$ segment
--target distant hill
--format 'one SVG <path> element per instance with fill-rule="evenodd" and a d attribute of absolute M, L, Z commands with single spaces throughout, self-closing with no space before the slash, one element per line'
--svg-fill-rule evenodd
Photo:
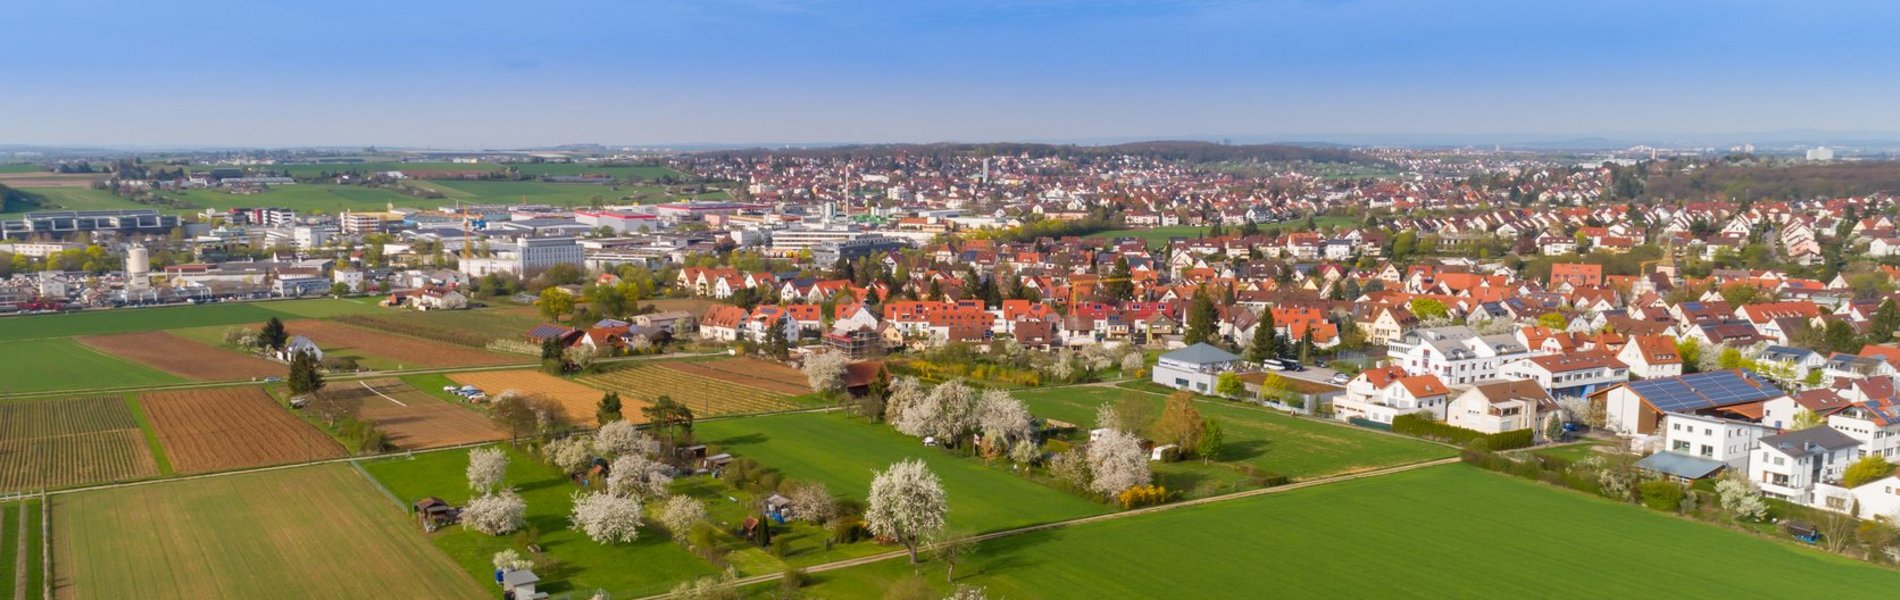
<path fill-rule="evenodd" d="M 890 156 L 900 152 L 915 156 L 1033 156 L 1098 157 L 1120 155 L 1133 155 L 1192 162 L 1259 161 L 1304 161 L 1334 163 L 1376 162 L 1346 149 L 1279 144 L 1227 145 L 1196 141 L 1146 141 L 1105 145 L 1083 145 L 1020 143 L 1015 142 L 851 145 L 833 147 L 778 149 L 756 148 L 705 152 L 743 156 L 774 155 L 812 157 Z"/>

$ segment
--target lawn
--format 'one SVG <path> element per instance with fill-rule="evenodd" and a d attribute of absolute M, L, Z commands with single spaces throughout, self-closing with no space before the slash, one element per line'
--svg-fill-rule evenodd
<path fill-rule="evenodd" d="M 235 194 L 220 190 L 205 189 L 163 193 L 201 207 L 190 212 L 196 212 L 204 208 L 227 209 L 237 207 L 287 207 L 301 212 L 320 211 L 338 213 L 346 210 L 369 211 L 385 211 L 389 205 L 430 209 L 440 207 L 451 202 L 440 199 L 427 199 L 401 193 L 392 189 L 352 185 L 322 184 L 297 184 L 272 187 L 263 193 L 247 194 Z"/>
<path fill-rule="evenodd" d="M 943 481 L 951 506 L 949 521 L 953 527 L 976 531 L 992 531 L 1110 512 L 1110 507 L 1013 475 L 1005 468 L 994 468 L 972 459 L 926 446 L 883 425 L 851 420 L 838 414 L 801 413 L 703 422 L 694 429 L 699 440 L 739 456 L 752 458 L 792 479 L 823 481 L 834 494 L 865 500 L 873 473 L 905 458 L 922 458 Z"/>
<path fill-rule="evenodd" d="M 1594 441 L 1583 441 L 1583 442 L 1554 446 L 1533 450 L 1534 454 L 1572 461 L 1579 461 L 1597 455 L 1595 449 L 1599 444 Z"/>
<path fill-rule="evenodd" d="M 1299 418 L 1261 408 L 1255 408 L 1228 401 L 1204 399 L 1196 403 L 1203 416 L 1218 420 L 1226 438 L 1220 461 L 1245 463 L 1269 472 L 1285 475 L 1297 480 L 1373 469 L 1455 456 L 1455 449 L 1409 438 L 1383 434 L 1319 420 Z M 1158 395 L 1104 387 L 1072 387 L 1017 392 L 1013 395 L 1027 403 L 1034 415 L 1066 421 L 1085 428 L 1093 424 L 1097 405 L 1107 402 L 1117 402 L 1126 395 L 1135 394 L 1149 401 L 1157 417 L 1166 399 Z"/>
<path fill-rule="evenodd" d="M 287 320 L 302 318 L 320 318 L 352 313 L 375 313 L 384 309 L 346 300 L 326 299 L 230 303 L 144 308 L 93 310 L 62 314 L 0 317 L 0 342 L 73 336 L 163 330 L 226 325 L 260 325 L 274 316 Z"/>
<path fill-rule="evenodd" d="M 489 588 L 428 545 L 403 508 L 349 466 L 338 464 L 88 492 L 59 497 L 53 509 L 58 596 L 68 598 L 471 598 L 491 595 Z"/>
<path fill-rule="evenodd" d="M 666 592 L 677 581 L 715 573 L 714 567 L 658 532 L 647 530 L 632 544 L 603 546 L 568 528 L 572 493 L 578 489 L 557 470 L 521 452 L 511 450 L 508 481 L 525 500 L 530 526 L 540 530 L 539 543 L 549 555 L 561 560 L 571 572 L 565 578 L 544 573 L 542 590 L 557 593 L 568 591 L 583 596 L 596 589 L 606 589 L 616 597 L 639 597 Z M 460 507 L 470 498 L 465 476 L 469 455 L 463 451 L 447 451 L 365 462 L 363 467 L 404 502 L 434 495 Z M 492 577 L 491 558 L 495 552 L 513 547 L 513 537 L 492 537 L 458 526 L 430 534 L 429 539 L 471 576 L 485 580 Z"/>
<path fill-rule="evenodd" d="M 186 382 L 186 379 L 97 351 L 70 339 L 36 339 L 0 343 L 0 394 L 155 385 Z"/>
<path fill-rule="evenodd" d="M 989 541 L 957 569 L 958 583 L 984 586 L 991 598 L 1255 598 L 1270 597 L 1615 598 L 1619 597 L 1884 598 L 1900 585 L 1900 573 L 1786 543 L 1779 543 L 1459 465 L 1452 465 Z M 817 575 L 813 598 L 879 598 L 890 583 L 913 572 L 901 559 Z M 928 585 L 947 591 L 942 565 L 920 569 Z"/>

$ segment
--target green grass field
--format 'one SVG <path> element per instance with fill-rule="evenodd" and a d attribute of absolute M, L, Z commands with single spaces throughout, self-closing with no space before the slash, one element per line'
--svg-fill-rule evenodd
<path fill-rule="evenodd" d="M 345 210 L 382 211 L 392 204 L 396 206 L 432 209 L 445 205 L 445 200 L 422 198 L 401 193 L 390 189 L 351 185 L 319 184 L 297 184 L 271 187 L 268 191 L 254 194 L 235 194 L 220 190 L 204 189 L 164 193 L 201 207 L 188 212 L 196 212 L 205 208 L 226 209 L 237 207 L 285 207 L 305 212 L 320 211 L 334 214 Z"/>
<path fill-rule="evenodd" d="M 270 168 L 287 172 L 295 177 L 310 177 L 325 173 L 340 173 L 354 171 L 364 173 L 394 171 L 499 171 L 502 167 L 490 163 L 412 162 L 378 161 L 367 161 L 354 163 L 323 163 L 279 165 Z"/>
<path fill-rule="evenodd" d="M 951 526 L 976 531 L 991 531 L 1109 512 L 1111 508 L 1009 473 L 1006 467 L 999 469 L 934 448 L 923 446 L 917 439 L 904 436 L 884 425 L 851 420 L 839 415 L 806 413 L 704 422 L 694 430 L 701 441 L 738 456 L 749 457 L 793 479 L 823 481 L 833 493 L 862 500 L 866 498 L 873 473 L 905 458 L 922 458 L 943 481 L 951 508 L 949 519 Z"/>
<path fill-rule="evenodd" d="M 82 187 L 20 187 L 20 191 L 45 198 L 49 202 L 57 204 L 59 208 L 33 208 L 19 207 L 14 213 L 48 210 L 100 210 L 146 208 L 150 207 L 131 202 L 105 191 Z"/>
<path fill-rule="evenodd" d="M 1573 461 L 1579 461 L 1596 455 L 1595 449 L 1598 444 L 1588 441 L 1543 448 L 1533 451 L 1535 454 Z"/>
<path fill-rule="evenodd" d="M 1883 598 L 1900 584 L 1900 573 L 1785 543 L 1780 543 L 1462 466 L 1452 465 L 989 541 L 956 570 L 959 583 L 985 586 L 991 598 L 1252 598 L 1277 597 L 1386 598 L 1587 598 L 1652 597 L 1741 598 Z M 890 583 L 913 573 L 901 558 L 819 575 L 810 596 L 829 598 L 879 598 Z M 930 586 L 947 591 L 942 564 L 928 564 L 919 573 Z"/>
<path fill-rule="evenodd" d="M 571 569 L 570 576 L 557 582 L 544 575 L 543 591 L 568 591 L 584 596 L 597 588 L 606 589 L 616 597 L 639 597 L 666 592 L 676 581 L 716 573 L 714 567 L 656 531 L 644 530 L 634 543 L 605 547 L 568 528 L 572 493 L 578 489 L 558 471 L 522 453 L 510 450 L 509 482 L 526 501 L 530 526 L 540 529 L 539 545 Z M 364 468 L 406 503 L 424 496 L 436 496 L 460 506 L 470 498 L 465 476 L 467 452 L 451 451 L 418 455 L 413 458 L 392 458 L 363 463 Z M 512 538 L 488 536 L 457 526 L 431 534 L 430 540 L 471 576 L 484 580 L 492 578 L 491 558 L 495 552 L 514 546 Z"/>
<path fill-rule="evenodd" d="M 631 176 L 637 176 L 644 180 L 653 180 L 666 175 L 680 175 L 676 170 L 662 166 L 603 166 L 572 163 L 542 163 L 540 164 L 515 164 L 509 165 L 522 174 L 535 175 L 609 175 L 624 180 Z"/>
<path fill-rule="evenodd" d="M 492 591 L 430 547 L 404 509 L 348 465 L 336 464 L 180 482 L 172 482 L 60 496 L 53 509 L 57 582 L 61 598 L 368 598 L 475 598 Z"/>
<path fill-rule="evenodd" d="M 170 384 L 188 381 L 182 378 L 94 350 L 70 339 L 37 339 L 0 343 L 0 394 Z"/>
<path fill-rule="evenodd" d="M 44 581 L 41 518 L 41 503 L 37 500 L 0 504 L 0 593 L 11 594 L 17 589 L 23 589 L 29 598 L 37 598 L 41 596 Z M 24 569 L 20 568 L 23 561 Z"/>
<path fill-rule="evenodd" d="M 187 306 L 86 311 L 65 314 L 0 317 L 0 342 L 86 335 L 148 331 L 235 324 L 260 325 L 273 316 L 287 320 L 303 318 L 321 318 L 345 314 L 376 314 L 384 309 L 353 301 L 329 299 L 306 299 L 281 301 L 211 304 Z"/>
<path fill-rule="evenodd" d="M 1318 420 L 1301 418 L 1221 400 L 1201 400 L 1196 404 L 1203 416 L 1218 420 L 1227 439 L 1220 460 L 1246 463 L 1270 472 L 1286 475 L 1296 480 L 1366 470 L 1456 456 L 1456 449 L 1409 438 L 1382 434 Z M 1097 405 L 1118 402 L 1127 394 L 1138 394 L 1149 401 L 1157 417 L 1166 398 L 1158 395 L 1105 387 L 1072 387 L 1015 392 L 1015 396 L 1027 403 L 1034 415 L 1071 422 L 1085 428 L 1093 423 Z"/>

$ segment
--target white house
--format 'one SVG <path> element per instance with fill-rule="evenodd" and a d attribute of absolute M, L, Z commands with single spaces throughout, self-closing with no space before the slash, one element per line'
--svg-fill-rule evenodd
<path fill-rule="evenodd" d="M 297 353 L 308 353 L 320 362 L 325 354 L 318 345 L 308 338 L 300 335 L 296 335 L 287 340 L 284 346 L 278 353 L 278 358 L 288 363 Z"/>
<path fill-rule="evenodd" d="M 1439 421 L 1446 419 L 1446 407 L 1449 403 L 1449 389 L 1434 375 L 1410 375 L 1396 366 L 1366 370 L 1347 384 L 1347 393 L 1333 400 L 1335 418 L 1342 420 L 1358 418 L 1389 425 L 1396 416 L 1414 413 L 1424 413 Z"/>
<path fill-rule="evenodd" d="M 1682 375 L 1683 361 L 1678 352 L 1675 339 L 1669 336 L 1657 335 L 1634 335 L 1617 355 L 1617 359 L 1629 366 L 1630 375 L 1647 379 L 1673 377 Z"/>
<path fill-rule="evenodd" d="M 1534 381 L 1549 390 L 1553 397 L 1584 397 L 1600 389 L 1628 381 L 1628 366 L 1606 352 L 1590 351 L 1519 358 L 1506 364 L 1498 370 L 1501 377 L 1508 380 L 1527 380 Z"/>
<path fill-rule="evenodd" d="M 1850 512 L 1863 518 L 1886 517 L 1890 522 L 1900 518 L 1900 472 L 1851 488 L 1829 483 L 1816 484 L 1813 506 L 1841 512 Z"/>
<path fill-rule="evenodd" d="M 1878 455 L 1892 462 L 1900 455 L 1900 408 L 1893 400 L 1871 399 L 1848 405 L 1827 418 L 1828 426 L 1854 439 L 1860 446 L 1855 454 L 1856 458 L 1870 454 Z"/>
<path fill-rule="evenodd" d="M 1495 379 L 1502 364 L 1518 358 L 1529 356 L 1528 350 L 1510 334 L 1479 336 L 1469 327 L 1462 325 L 1415 330 L 1388 344 L 1388 356 L 1393 363 L 1413 375 L 1434 375 L 1448 385 L 1463 385 Z"/>
<path fill-rule="evenodd" d="M 1531 381 L 1512 381 L 1508 380 L 1477 385 L 1458 395 L 1446 408 L 1446 422 L 1452 425 L 1489 434 L 1533 428 L 1540 416 L 1558 407 L 1543 386 Z"/>
<path fill-rule="evenodd" d="M 1213 392 L 1218 375 L 1232 370 L 1240 360 L 1239 356 L 1205 343 L 1198 343 L 1191 346 L 1166 353 L 1160 356 L 1152 375 L 1152 382 L 1177 389 L 1191 390 L 1198 393 L 1209 394 Z"/>
<path fill-rule="evenodd" d="M 1741 471 L 1747 468 L 1751 450 L 1762 437 L 1775 435 L 1778 430 L 1758 423 L 1709 415 L 1698 415 L 1678 412 L 1665 415 L 1663 433 L 1664 450 L 1722 462 Z"/>
<path fill-rule="evenodd" d="M 1859 443 L 1847 435 L 1830 427 L 1823 426 L 1761 438 L 1749 463 L 1749 478 L 1760 486 L 1765 495 L 1801 504 L 1811 504 L 1813 487 L 1818 483 L 1838 481 Z"/>

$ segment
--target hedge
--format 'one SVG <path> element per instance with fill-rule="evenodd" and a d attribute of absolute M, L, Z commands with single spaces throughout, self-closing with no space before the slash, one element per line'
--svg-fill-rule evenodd
<path fill-rule="evenodd" d="M 1439 422 L 1422 413 L 1412 413 L 1394 417 L 1390 431 L 1410 436 L 1450 443 L 1486 450 L 1506 450 L 1531 447 L 1534 443 L 1533 431 L 1528 429 L 1492 434 L 1488 434 Z"/>

